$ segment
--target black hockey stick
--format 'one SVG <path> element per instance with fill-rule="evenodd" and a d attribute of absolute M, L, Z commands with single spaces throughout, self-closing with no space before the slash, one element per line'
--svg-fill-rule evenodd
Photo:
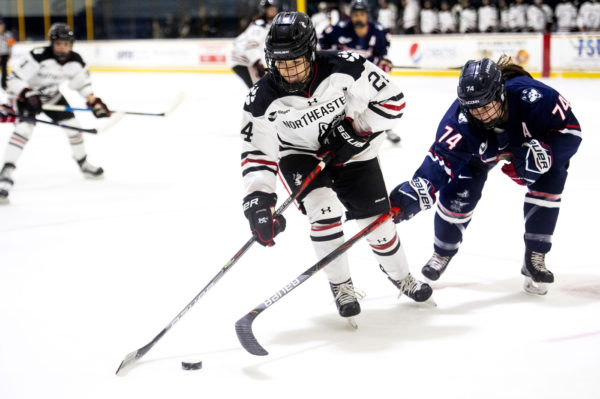
<path fill-rule="evenodd" d="M 184 98 L 184 93 L 179 93 L 175 99 L 166 111 L 157 113 L 144 112 L 124 111 L 117 111 L 111 110 L 110 113 L 116 113 L 116 112 L 128 115 L 145 116 L 167 116 L 171 113 L 180 105 Z M 92 111 L 92 108 L 81 108 L 62 105 L 45 104 L 41 107 L 45 110 L 50 111 L 70 112 L 85 111 Z"/>
<path fill-rule="evenodd" d="M 324 257 L 293 280 L 277 291 L 243 317 L 237 321 L 235 325 L 236 333 L 241 344 L 248 352 L 261 357 L 269 354 L 258 342 L 252 330 L 252 324 L 258 315 L 289 293 L 345 252 L 360 239 L 375 230 L 391 218 L 393 218 L 399 213 L 399 208 L 393 208 L 387 213 L 382 215 L 334 250 Z"/>
<path fill-rule="evenodd" d="M 144 346 L 139 349 L 128 354 L 121 363 L 116 372 L 117 375 L 125 375 L 124 371 L 138 359 L 145 355 L 171 328 L 177 322 L 187 313 L 206 292 L 220 280 L 223 276 L 241 257 L 252 245 L 256 241 L 255 237 L 251 237 L 241 248 L 221 269 L 209 282 L 185 307 L 154 339 Z M 306 177 L 298 190 L 293 194 L 288 197 L 274 213 L 276 215 L 283 213 L 293 201 L 297 199 L 314 180 L 333 158 L 329 154 L 324 157 L 310 174 Z"/>
<path fill-rule="evenodd" d="M 6 115 L 23 120 L 31 122 L 37 122 L 51 125 L 67 129 L 74 130 L 85 133 L 97 134 L 99 130 L 95 129 L 88 129 L 72 126 L 62 124 L 58 122 L 41 120 L 34 117 L 27 116 L 16 114 L 5 108 L 0 105 L 0 107 Z"/>

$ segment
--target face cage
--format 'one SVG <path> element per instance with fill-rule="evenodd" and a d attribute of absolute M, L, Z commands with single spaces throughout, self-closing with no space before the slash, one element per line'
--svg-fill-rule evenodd
<path fill-rule="evenodd" d="M 308 65 L 309 70 L 304 80 L 300 81 L 288 82 L 281 73 L 279 68 L 277 68 L 276 63 L 278 61 L 287 61 L 270 58 L 268 62 L 269 67 L 277 84 L 284 90 L 289 93 L 294 93 L 302 90 L 312 79 L 314 71 L 312 57 L 308 55 L 303 55 L 306 61 L 303 65 Z M 303 69 L 293 74 L 285 74 L 286 77 L 294 78 L 295 77 L 302 74 L 307 69 Z M 285 68 L 284 71 L 288 69 L 293 69 L 298 67 L 294 67 L 290 68 Z"/>
<path fill-rule="evenodd" d="M 505 111 L 505 102 L 500 99 L 492 100 L 497 102 L 498 108 L 494 108 L 494 112 L 499 116 L 485 123 L 475 117 L 467 108 L 463 108 L 463 112 L 467 118 L 469 122 L 471 122 L 476 126 L 481 129 L 486 130 L 490 130 L 498 126 L 502 121 L 504 117 Z"/>

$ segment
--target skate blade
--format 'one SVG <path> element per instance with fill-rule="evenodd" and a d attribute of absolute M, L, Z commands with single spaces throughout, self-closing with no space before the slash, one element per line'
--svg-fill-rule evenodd
<path fill-rule="evenodd" d="M 535 282 L 529 277 L 525 277 L 523 287 L 524 290 L 528 293 L 536 295 L 546 295 L 548 291 L 548 283 Z"/>
<path fill-rule="evenodd" d="M 354 317 L 349 317 L 348 316 L 347 321 L 349 325 L 349 326 L 356 330 L 357 328 L 358 330 L 358 326 Z"/>

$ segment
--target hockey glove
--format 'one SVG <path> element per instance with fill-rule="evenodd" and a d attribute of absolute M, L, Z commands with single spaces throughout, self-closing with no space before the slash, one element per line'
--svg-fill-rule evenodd
<path fill-rule="evenodd" d="M 0 105 L 0 123 L 8 123 L 15 122 L 16 119 L 14 115 L 15 115 L 15 111 L 13 109 L 10 105 Z"/>
<path fill-rule="evenodd" d="M 101 118 L 108 117 L 112 114 L 111 113 L 106 105 L 99 97 L 95 97 L 93 101 L 89 102 L 88 100 L 86 103 L 89 108 L 91 108 L 93 113 L 96 118 Z"/>
<path fill-rule="evenodd" d="M 537 181 L 541 175 L 547 172 L 551 168 L 553 160 L 552 156 L 552 152 L 549 146 L 535 139 L 525 143 L 515 152 L 512 162 L 506 164 L 502 166 L 501 170 L 519 185 L 525 185 L 529 186 Z"/>
<path fill-rule="evenodd" d="M 392 69 L 393 65 L 391 61 L 389 59 L 383 58 L 379 61 L 379 62 L 377 66 L 383 71 L 386 73 L 389 73 Z"/>
<path fill-rule="evenodd" d="M 418 177 L 412 180 L 399 184 L 390 194 L 390 199 L 392 207 L 398 207 L 399 211 L 397 215 L 394 219 L 395 224 L 410 219 L 415 215 L 422 210 L 430 209 L 436 201 L 435 190 L 431 183 L 426 179 Z"/>
<path fill-rule="evenodd" d="M 334 165 L 340 165 L 345 163 L 355 155 L 359 153 L 368 147 L 368 135 L 362 135 L 355 131 L 352 125 L 352 119 L 346 117 L 337 123 L 333 122 L 325 134 L 319 138 L 321 147 L 317 152 L 318 157 L 323 157 L 331 153 Z"/>
<path fill-rule="evenodd" d="M 20 114 L 21 114 L 25 117 L 34 117 L 42 111 L 42 103 L 38 92 L 28 88 L 22 90 L 17 98 L 17 106 Z"/>
<path fill-rule="evenodd" d="M 264 246 L 271 246 L 275 245 L 274 238 L 279 233 L 284 231 L 286 226 L 286 221 L 282 214 L 273 217 L 273 211 L 277 198 L 276 193 L 269 194 L 262 192 L 256 192 L 248 195 L 244 199 L 243 206 L 244 216 L 248 219 L 252 233 L 258 243 Z"/>

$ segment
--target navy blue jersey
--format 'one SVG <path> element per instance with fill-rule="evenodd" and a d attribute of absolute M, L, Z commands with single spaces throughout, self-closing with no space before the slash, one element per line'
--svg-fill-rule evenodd
<path fill-rule="evenodd" d="M 368 22 L 368 31 L 366 36 L 360 37 L 356 34 L 352 22 L 344 20 L 333 26 L 329 26 L 323 31 L 323 36 L 319 41 L 320 48 L 324 50 L 334 49 L 341 50 L 347 50 L 355 52 L 377 65 L 387 55 L 390 44 L 390 39 L 388 31 L 382 25 L 372 22 Z"/>
<path fill-rule="evenodd" d="M 506 81 L 506 91 L 508 106 L 508 122 L 499 129 L 485 131 L 477 128 L 474 124 L 469 123 L 462 111 L 457 100 L 451 105 L 439 124 L 435 140 L 422 164 L 413 176 L 428 179 L 438 191 L 457 175 L 462 168 L 474 157 L 486 163 L 493 163 L 499 161 L 499 155 L 503 153 L 513 153 L 524 143 L 535 138 L 551 147 L 553 159 L 553 168 L 563 168 L 576 151 L 581 141 L 581 128 L 572 111 L 570 103 L 554 89 L 536 80 L 526 76 L 519 76 Z"/>

